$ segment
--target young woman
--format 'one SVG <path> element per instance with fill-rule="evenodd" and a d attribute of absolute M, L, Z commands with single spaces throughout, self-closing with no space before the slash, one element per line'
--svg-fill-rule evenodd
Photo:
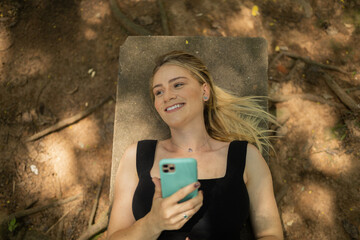
<path fill-rule="evenodd" d="M 116 177 L 114 198 L 108 230 L 108 239 L 192 239 L 242 239 L 241 230 L 250 218 L 254 236 L 258 239 L 283 239 L 281 223 L 274 197 L 271 174 L 267 165 L 260 152 L 264 146 L 270 146 L 265 133 L 258 125 L 263 120 L 273 121 L 272 117 L 260 108 L 255 97 L 240 98 L 230 94 L 215 85 L 207 69 L 199 59 L 185 52 L 173 51 L 159 58 L 150 82 L 151 95 L 157 112 L 170 129 L 171 137 L 165 140 L 144 140 L 128 147 L 120 162 Z M 162 199 L 158 163 L 162 158 L 182 158 L 184 157 L 197 159 L 199 181 L 183 188 L 169 197 Z M 184 202 L 177 203 L 196 188 L 200 189 L 198 195 L 194 198 Z"/>

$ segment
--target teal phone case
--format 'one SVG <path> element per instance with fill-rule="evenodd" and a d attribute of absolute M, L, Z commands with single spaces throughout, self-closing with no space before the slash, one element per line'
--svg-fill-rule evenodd
<path fill-rule="evenodd" d="M 159 162 L 162 193 L 162 197 L 165 198 L 170 196 L 179 190 L 179 189 L 197 181 L 197 161 L 192 158 L 174 158 L 170 159 L 163 159 Z M 178 202 L 183 202 L 192 198 L 196 196 L 198 192 L 197 189 Z"/>

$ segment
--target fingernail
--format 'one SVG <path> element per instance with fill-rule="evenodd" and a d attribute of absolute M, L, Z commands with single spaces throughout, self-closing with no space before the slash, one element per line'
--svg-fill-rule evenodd
<path fill-rule="evenodd" d="M 197 181 L 194 185 L 195 188 L 199 188 L 200 187 L 200 183 L 198 182 Z"/>

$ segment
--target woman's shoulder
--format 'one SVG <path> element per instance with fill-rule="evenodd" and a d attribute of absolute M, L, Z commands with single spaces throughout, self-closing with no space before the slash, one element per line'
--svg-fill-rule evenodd
<path fill-rule="evenodd" d="M 158 140 L 152 139 L 144 139 L 142 140 L 138 140 L 140 141 L 131 144 L 127 146 L 126 150 L 125 148 L 125 153 L 136 153 L 137 149 L 139 146 L 140 145 L 144 145 L 155 144 L 159 141 Z"/>
<path fill-rule="evenodd" d="M 247 147 L 246 162 L 245 171 L 247 174 L 247 176 L 257 177 L 264 176 L 268 173 L 269 169 L 267 164 L 265 160 L 257 147 L 250 143 L 248 143 Z"/>

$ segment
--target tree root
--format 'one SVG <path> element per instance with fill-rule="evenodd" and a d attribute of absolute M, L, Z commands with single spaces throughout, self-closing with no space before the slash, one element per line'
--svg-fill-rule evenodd
<path fill-rule="evenodd" d="M 295 54 L 287 52 L 281 52 L 284 53 L 282 54 L 291 58 L 299 59 L 308 64 L 316 65 L 320 67 L 325 69 L 332 70 L 348 75 L 352 73 L 350 73 L 345 71 L 337 67 L 320 63 L 317 62 L 307 58 L 305 58 Z"/>
<path fill-rule="evenodd" d="M 114 16 L 126 30 L 130 33 L 134 35 L 146 35 L 144 36 L 152 35 L 152 33 L 141 26 L 136 24 L 133 22 L 128 18 L 127 18 L 125 14 L 121 12 L 116 1 L 117 0 L 109 0 L 110 6 L 110 8 Z"/>
<path fill-rule="evenodd" d="M 336 83 L 331 76 L 324 72 L 323 71 L 323 75 L 327 84 L 339 98 L 348 108 L 354 112 L 359 112 L 360 110 L 360 106 Z"/>
<path fill-rule="evenodd" d="M 67 203 L 71 202 L 79 198 L 80 194 L 73 196 L 65 199 L 59 200 L 43 206 L 35 207 L 28 209 L 19 211 L 4 217 L 3 219 L 0 219 L 0 225 L 5 224 L 3 223 L 8 222 L 10 221 L 14 218 L 18 219 L 19 218 L 25 217 L 36 213 L 46 209 L 49 208 L 58 206 L 63 205 Z"/>
<path fill-rule="evenodd" d="M 170 31 L 169 29 L 167 17 L 166 13 L 162 0 L 157 0 L 157 4 L 159 8 L 160 12 L 161 19 L 163 32 L 164 35 L 170 35 Z"/>
<path fill-rule="evenodd" d="M 92 225 L 84 232 L 82 234 L 78 239 L 79 240 L 87 240 L 93 236 L 94 235 L 106 229 L 108 224 L 108 222 L 109 210 L 108 210 L 102 214 L 98 222 Z"/>
<path fill-rule="evenodd" d="M 99 200 L 102 187 L 105 179 L 105 174 L 102 179 L 101 183 L 98 187 L 97 189 L 97 193 L 95 201 L 93 205 L 92 212 L 91 212 L 88 224 L 89 229 L 93 223 L 94 219 L 98 204 Z"/>
<path fill-rule="evenodd" d="M 36 140 L 53 132 L 57 131 L 74 123 L 75 123 L 89 115 L 97 109 L 97 108 L 101 106 L 112 98 L 113 97 L 109 96 L 101 102 L 93 107 L 88 109 L 69 118 L 62 120 L 48 128 L 47 128 L 40 132 L 35 134 L 25 140 L 28 142 Z"/>

